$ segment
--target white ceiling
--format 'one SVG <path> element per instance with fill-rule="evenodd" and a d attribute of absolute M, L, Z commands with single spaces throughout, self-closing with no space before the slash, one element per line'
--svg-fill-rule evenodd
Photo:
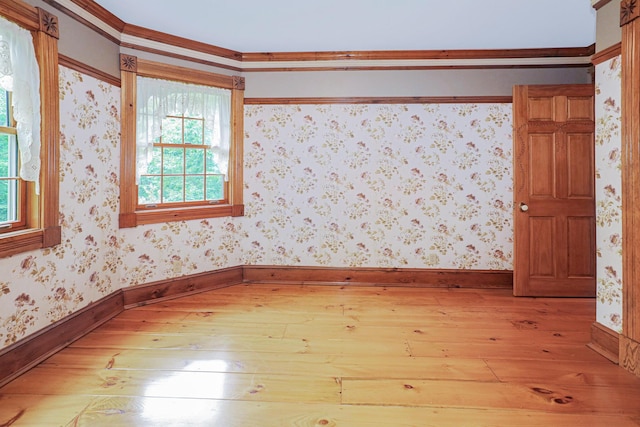
<path fill-rule="evenodd" d="M 587 47 L 595 42 L 595 13 L 590 0 L 93 0 L 127 23 L 245 53 L 254 52 L 307 52 L 326 51 L 504 49 L 570 47 Z"/>

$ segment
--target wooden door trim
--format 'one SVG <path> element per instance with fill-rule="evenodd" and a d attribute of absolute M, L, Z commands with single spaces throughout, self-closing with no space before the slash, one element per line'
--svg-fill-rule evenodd
<path fill-rule="evenodd" d="M 637 245 L 640 240 L 640 149 L 638 142 L 640 135 L 640 52 L 638 45 L 640 38 L 640 11 L 635 0 L 622 0 L 620 8 L 622 35 L 622 46 L 621 50 L 622 62 L 622 181 L 623 286 L 623 325 L 620 343 L 620 363 L 626 369 L 640 376 L 640 260 Z"/>

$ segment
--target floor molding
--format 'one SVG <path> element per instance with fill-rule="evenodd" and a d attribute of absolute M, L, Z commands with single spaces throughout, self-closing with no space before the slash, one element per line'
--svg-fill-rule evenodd
<path fill-rule="evenodd" d="M 180 297 L 192 294 L 235 285 L 243 282 L 243 266 L 237 266 L 213 271 L 175 278 L 129 287 L 122 290 L 125 309 Z"/>
<path fill-rule="evenodd" d="M 619 334 L 611 329 L 596 322 L 594 322 L 591 327 L 591 342 L 587 346 L 616 364 L 619 364 Z"/>
<path fill-rule="evenodd" d="M 122 312 L 124 310 L 122 292 L 119 290 L 64 318 L 9 346 L 0 351 L 0 386 L 4 385 L 73 342 Z"/>
<path fill-rule="evenodd" d="M 244 281 L 249 282 L 269 282 L 276 281 L 282 283 L 290 282 L 308 284 L 320 284 L 382 286 L 397 286 L 423 288 L 443 287 L 456 288 L 511 289 L 513 281 L 513 272 L 505 270 L 498 271 L 482 270 L 451 270 L 441 269 L 359 268 L 307 267 L 273 266 L 244 266 Z"/>

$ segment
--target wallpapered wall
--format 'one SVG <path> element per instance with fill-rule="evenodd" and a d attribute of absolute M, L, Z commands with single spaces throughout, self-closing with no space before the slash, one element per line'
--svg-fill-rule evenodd
<path fill-rule="evenodd" d="M 0 278 L 0 344 L 5 346 L 74 312 L 90 303 L 120 288 L 119 271 L 122 265 L 120 254 L 121 240 L 118 236 L 117 218 L 118 206 L 119 118 L 119 89 L 109 85 L 60 67 L 61 128 L 60 167 L 60 206 L 63 243 L 51 249 L 28 252 L 0 260 L 0 270 L 4 273 Z"/>
<path fill-rule="evenodd" d="M 597 230 L 597 310 L 596 321 L 618 332 L 622 331 L 622 270 L 621 165 L 621 150 L 622 146 L 621 135 L 621 58 L 617 57 L 596 66 L 596 166 Z"/>
<path fill-rule="evenodd" d="M 427 104 L 423 105 L 325 105 L 245 106 L 245 180 L 246 228 L 252 231 L 245 247 L 245 264 L 262 264 L 477 269 L 511 269 L 512 245 L 511 104 Z"/>
<path fill-rule="evenodd" d="M 143 283 L 243 264 L 498 269 L 512 269 L 511 154 L 511 106 L 507 104 L 247 106 L 245 110 L 245 217 L 161 224 L 118 230 L 119 110 L 119 89 L 61 66 L 60 71 L 61 109 L 61 202 L 62 244 L 55 248 L 0 259 L 0 344 L 1 349 L 118 289 Z M 599 295 L 599 309 L 606 305 L 609 319 L 622 312 L 615 303 L 609 304 Z"/>

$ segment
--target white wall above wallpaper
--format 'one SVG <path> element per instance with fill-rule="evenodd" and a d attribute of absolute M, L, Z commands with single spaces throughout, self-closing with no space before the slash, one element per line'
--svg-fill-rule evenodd
<path fill-rule="evenodd" d="M 484 269 L 512 269 L 512 243 L 511 104 L 427 104 L 423 105 L 325 105 L 245 106 L 245 228 L 249 234 L 244 250 L 244 264 L 331 266 Z"/>

